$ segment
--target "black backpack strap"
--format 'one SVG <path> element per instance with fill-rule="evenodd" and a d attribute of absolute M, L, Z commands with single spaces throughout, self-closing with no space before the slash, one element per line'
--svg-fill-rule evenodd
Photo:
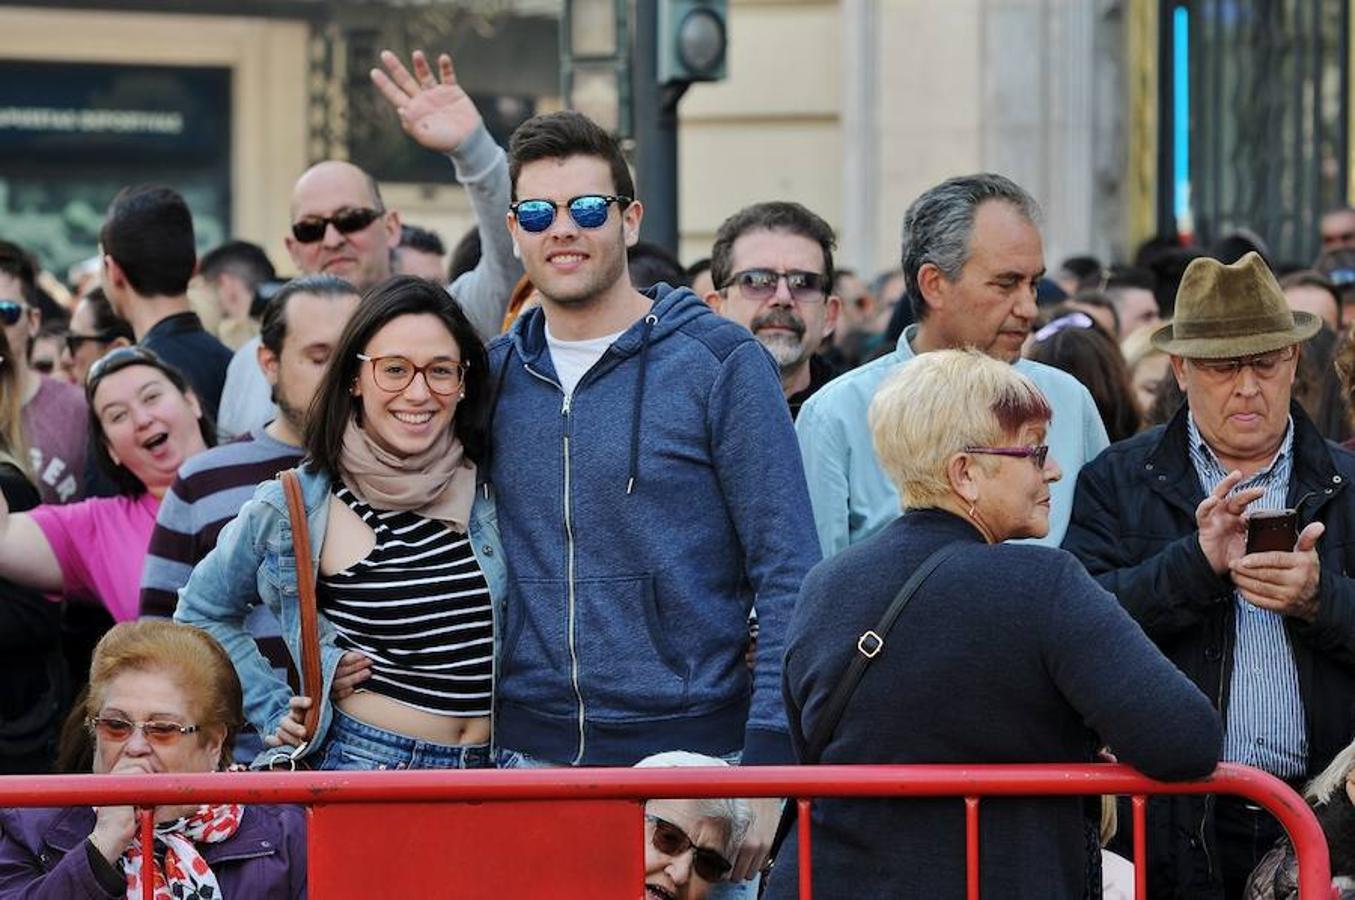
<path fill-rule="evenodd" d="M 942 546 L 925 559 L 900 589 L 875 628 L 866 631 L 857 640 L 855 653 L 835 687 L 807 743 L 801 765 L 818 764 L 839 723 L 847 705 L 870 664 L 883 649 L 886 637 L 899 617 L 928 577 L 963 545 L 957 542 Z M 768 857 L 774 860 L 796 819 L 798 803 L 788 802 L 785 807 Z"/>

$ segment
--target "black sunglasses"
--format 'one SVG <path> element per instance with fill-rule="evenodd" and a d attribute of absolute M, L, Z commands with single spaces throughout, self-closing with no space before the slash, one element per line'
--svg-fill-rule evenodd
<path fill-rule="evenodd" d="M 366 228 L 382 215 L 381 211 L 369 208 L 344 209 L 328 217 L 308 217 L 292 224 L 291 228 L 294 238 L 301 243 L 313 243 L 323 238 L 328 226 L 332 223 L 340 234 L 346 235 L 360 231 Z"/>
<path fill-rule="evenodd" d="M 734 273 L 724 287 L 737 285 L 742 296 L 754 302 L 764 302 L 774 296 L 780 281 L 784 278 L 790 295 L 796 303 L 812 303 L 825 299 L 830 288 L 825 274 L 801 270 L 791 270 L 783 272 L 765 268 L 754 268 Z"/>
<path fill-rule="evenodd" d="M 610 204 L 615 202 L 622 208 L 632 202 L 632 198 L 619 195 L 588 194 L 573 197 L 565 205 L 571 218 L 580 228 L 597 229 L 607 222 Z M 546 199 L 525 199 L 512 204 L 510 208 L 523 230 L 530 233 L 540 233 L 549 228 L 554 222 L 559 204 Z"/>
<path fill-rule="evenodd" d="M 20 321 L 27 309 L 26 305 L 13 300 L 0 300 L 0 320 L 6 325 L 14 325 Z"/>
<path fill-rule="evenodd" d="M 73 355 L 78 352 L 79 348 L 86 342 L 95 341 L 93 342 L 110 343 L 115 337 L 111 332 L 102 331 L 91 334 L 83 334 L 68 332 L 64 337 L 65 344 L 68 351 Z"/>
<path fill-rule="evenodd" d="M 693 869 L 699 877 L 711 884 L 723 880 L 732 868 L 732 863 L 719 853 L 713 850 L 695 845 L 685 831 L 673 823 L 654 815 L 645 814 L 645 820 L 653 825 L 652 844 L 659 852 L 669 856 L 679 856 L 690 850 L 694 850 Z"/>

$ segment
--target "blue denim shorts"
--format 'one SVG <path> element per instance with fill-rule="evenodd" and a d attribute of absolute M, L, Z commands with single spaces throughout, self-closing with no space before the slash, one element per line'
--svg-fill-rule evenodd
<path fill-rule="evenodd" d="M 317 768 L 323 770 L 381 770 L 493 768 L 489 743 L 458 745 L 448 745 L 414 739 L 378 728 L 346 715 L 335 708 L 324 745 L 317 758 Z"/>

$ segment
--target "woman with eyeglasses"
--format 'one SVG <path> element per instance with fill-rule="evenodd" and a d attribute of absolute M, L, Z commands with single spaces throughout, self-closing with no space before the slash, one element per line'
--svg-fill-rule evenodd
<path fill-rule="evenodd" d="M 714 885 L 726 881 L 739 847 L 752 821 L 752 812 L 746 800 L 735 798 L 708 798 L 704 799 L 654 799 L 646 802 L 644 816 L 645 841 L 644 874 L 645 900 L 705 900 Z M 667 751 L 646 757 L 636 764 L 635 768 L 682 767 L 729 767 L 724 760 L 686 751 Z"/>
<path fill-rule="evenodd" d="M 117 622 L 137 617 L 141 571 L 160 503 L 184 461 L 213 443 L 212 427 L 181 374 L 150 351 L 136 346 L 119 348 L 99 359 L 89 371 L 85 387 L 91 440 L 97 462 L 121 492 L 115 497 L 96 497 L 65 505 L 45 504 L 20 514 L 0 505 L 0 576 L 49 594 L 98 598 Z"/>
<path fill-rule="evenodd" d="M 135 338 L 131 325 L 116 314 L 101 288 L 95 288 L 83 297 L 75 306 L 65 338 L 65 355 L 62 363 L 68 366 L 76 384 L 84 385 L 90 367 L 97 360 L 111 350 L 134 344 Z"/>
<path fill-rule="evenodd" d="M 246 714 L 277 753 L 261 755 L 260 764 L 286 757 L 323 769 L 488 767 L 496 640 L 495 616 L 507 579 L 490 492 L 476 489 L 486 456 L 484 415 L 489 403 L 485 352 L 465 314 L 443 289 L 420 278 L 396 277 L 370 288 L 345 328 L 310 410 L 304 440 L 307 458 L 299 471 L 316 571 L 298 572 L 284 492 L 278 481 L 263 484 L 180 592 L 176 619 L 205 628 L 227 647 L 243 680 Z M 302 642 L 295 579 L 315 580 L 324 689 L 322 697 L 293 697 L 242 626 L 255 592 L 277 616 L 299 671 Z M 317 734 L 303 744 L 302 717 L 312 703 L 323 703 Z"/>
<path fill-rule="evenodd" d="M 142 852 L 134 809 L 124 806 L 0 809 L 0 899 L 59 900 L 100 897 L 142 897 L 142 879 L 153 879 L 156 898 L 296 898 L 306 896 L 306 818 L 300 807 L 227 803 L 157 807 L 155 811 L 155 851 L 149 859 Z M 243 723 L 240 684 L 227 653 L 201 630 L 163 620 L 148 619 L 116 625 L 100 641 L 94 653 L 84 720 L 94 740 L 93 773 L 126 776 L 217 772 L 227 769 L 234 735 Z"/>
<path fill-rule="evenodd" d="M 904 514 L 880 532 L 814 567 L 803 584 L 788 638 L 782 677 L 791 735 L 800 762 L 813 764 L 998 763 L 1089 763 L 1101 746 L 1154 779 L 1198 778 L 1213 769 L 1220 751 L 1222 726 L 1209 701 L 1158 651 L 1110 593 L 1100 588 L 1073 556 L 1060 549 L 1008 542 L 1046 535 L 1050 525 L 1050 483 L 1062 475 L 1045 442 L 1053 411 L 1035 385 L 1011 366 L 976 351 L 943 350 L 918 355 L 882 384 L 868 415 L 877 457 L 904 499 Z M 962 897 L 966 883 L 964 803 L 959 799 L 823 799 L 812 806 L 815 897 Z M 1080 898 L 1100 895 L 1099 807 L 1078 799 L 985 798 L 980 814 L 980 887 L 984 897 Z M 784 900 L 797 896 L 796 826 L 777 856 L 767 897 Z M 835 722 L 824 712 L 853 659 L 869 660 Z M 916 577 L 916 588 L 891 623 L 885 615 Z"/>

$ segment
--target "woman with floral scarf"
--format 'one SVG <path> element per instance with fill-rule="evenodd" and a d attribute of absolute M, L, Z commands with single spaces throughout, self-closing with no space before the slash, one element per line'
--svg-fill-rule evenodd
<path fill-rule="evenodd" d="M 153 879 L 156 900 L 218 900 L 222 898 L 305 898 L 306 840 L 304 811 L 294 806 L 203 805 L 157 808 L 152 858 L 147 860 L 138 839 L 134 809 L 124 806 L 7 809 L 0 812 L 0 899 L 141 898 L 144 879 Z M 241 686 L 227 654 L 202 630 L 166 621 L 149 619 L 118 624 L 97 644 L 91 665 L 86 721 L 95 741 L 93 772 L 101 774 L 129 775 L 223 771 L 229 764 L 234 734 L 243 721 Z"/>

